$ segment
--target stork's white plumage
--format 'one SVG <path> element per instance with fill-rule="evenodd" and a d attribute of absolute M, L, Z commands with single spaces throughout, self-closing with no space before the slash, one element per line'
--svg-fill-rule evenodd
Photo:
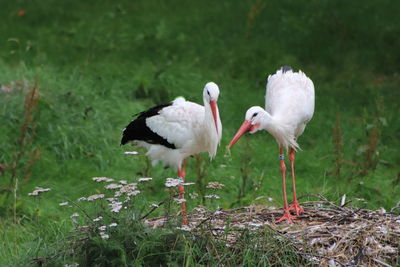
<path fill-rule="evenodd" d="M 302 72 L 293 72 L 291 67 L 284 66 L 274 74 L 268 77 L 266 89 L 266 95 L 265 110 L 258 106 L 251 107 L 246 113 L 245 120 L 230 143 L 229 147 L 233 146 L 245 132 L 249 131 L 253 133 L 260 130 L 267 130 L 270 134 L 274 136 L 280 147 L 280 159 L 283 185 L 284 205 L 284 215 L 277 222 L 284 220 L 291 222 L 295 217 L 290 214 L 290 210 L 294 210 L 297 214 L 304 211 L 297 201 L 295 185 L 294 160 L 295 151 L 300 148 L 297 142 L 298 137 L 303 133 L 306 125 L 312 118 L 314 111 L 315 95 L 313 82 Z M 284 157 L 283 148 L 290 148 L 289 157 L 291 165 L 294 200 L 290 208 L 287 203 L 285 175 L 286 169 L 284 162 Z"/>
<path fill-rule="evenodd" d="M 208 152 L 211 159 L 215 156 L 222 134 L 222 127 L 217 104 L 219 93 L 219 88 L 214 82 L 208 82 L 203 91 L 203 98 L 204 106 L 188 101 L 180 97 L 169 103 L 153 107 L 146 111 L 142 112 L 124 129 L 121 144 L 125 144 L 130 141 L 136 145 L 147 149 L 147 156 L 152 160 L 153 164 L 162 161 L 164 165 L 172 167 L 178 170 L 178 177 L 184 181 L 185 175 L 185 159 L 189 156 L 203 152 Z M 182 212 L 184 219 L 184 224 L 187 224 L 185 206 L 183 201 L 182 208 Z M 183 199 L 183 187 L 180 187 L 181 195 Z"/>

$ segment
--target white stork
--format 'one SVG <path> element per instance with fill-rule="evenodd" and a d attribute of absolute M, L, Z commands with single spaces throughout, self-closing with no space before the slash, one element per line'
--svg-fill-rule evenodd
<path fill-rule="evenodd" d="M 294 210 L 297 215 L 304 211 L 297 201 L 295 183 L 295 174 L 294 170 L 295 152 L 299 147 L 297 141 L 298 137 L 302 134 L 307 124 L 312 118 L 314 111 L 315 95 L 313 82 L 302 72 L 293 72 L 291 67 L 285 66 L 268 78 L 266 89 L 266 95 L 265 110 L 258 106 L 254 106 L 247 110 L 245 120 L 230 143 L 229 148 L 233 146 L 245 132 L 255 133 L 260 130 L 266 130 L 275 138 L 279 145 L 280 151 L 280 163 L 282 176 L 284 204 L 284 214 L 276 223 L 286 220 L 290 223 L 297 217 L 290 215 L 290 210 Z M 289 208 L 286 195 L 286 167 L 284 161 L 283 146 L 287 151 L 290 146 L 289 159 L 291 166 L 293 193 L 293 203 Z"/>
<path fill-rule="evenodd" d="M 121 142 L 122 146 L 131 140 L 136 145 L 147 149 L 147 155 L 152 161 L 154 166 L 160 160 L 166 165 L 178 170 L 178 178 L 184 182 L 186 173 L 185 169 L 186 165 L 185 159 L 190 156 L 202 152 L 208 152 L 211 159 L 215 156 L 222 134 L 222 127 L 217 104 L 219 93 L 219 89 L 216 83 L 210 82 L 205 85 L 203 92 L 203 96 L 204 106 L 185 100 L 182 96 L 169 103 L 156 106 L 149 109 L 138 114 L 137 118 L 130 123 L 123 131 L 123 136 Z M 183 224 L 187 224 L 186 209 L 185 202 L 182 202 L 182 208 Z M 180 197 L 184 200 L 184 188 L 180 185 Z"/>

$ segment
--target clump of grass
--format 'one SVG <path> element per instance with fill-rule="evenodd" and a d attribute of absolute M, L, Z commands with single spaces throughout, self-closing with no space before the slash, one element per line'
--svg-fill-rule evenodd
<path fill-rule="evenodd" d="M 33 145 L 34 137 L 35 139 L 36 122 L 34 117 L 39 99 L 39 93 L 37 89 L 38 85 L 38 81 L 36 81 L 35 85 L 25 92 L 25 97 L 23 107 L 22 123 L 21 124 L 18 137 L 16 141 L 15 150 L 11 161 L 2 165 L 0 175 L 5 175 L 8 180 L 8 185 L 4 185 L 1 193 L 5 195 L 4 201 L 1 203 L 6 213 L 10 211 L 8 207 L 12 207 L 14 222 L 16 222 L 17 204 L 18 191 L 22 185 L 28 183 L 30 179 L 32 167 L 40 157 L 40 153 Z M 12 198 L 12 205 L 10 205 L 10 198 Z M 24 86 L 23 89 L 27 89 Z"/>
<path fill-rule="evenodd" d="M 132 218 L 132 214 L 128 214 L 122 218 L 120 218 L 118 226 L 109 231 L 109 238 L 106 236 L 99 236 L 96 229 L 93 228 L 81 230 L 86 232 L 80 233 L 81 237 L 77 238 L 70 244 L 73 249 L 65 252 L 69 258 L 75 260 L 80 264 L 86 266 L 98 265 L 103 266 L 145 265 L 149 266 L 160 265 L 171 260 L 168 258 L 174 255 L 170 252 L 181 248 L 180 238 L 177 231 L 155 229 L 151 229 L 147 227 L 139 220 Z"/>
<path fill-rule="evenodd" d="M 232 253 L 239 259 L 243 259 L 242 264 L 251 266 L 255 265 L 268 266 L 300 266 L 298 265 L 306 266 L 312 264 L 302 256 L 294 245 L 292 241 L 283 236 L 278 235 L 275 231 L 271 231 L 268 227 L 264 227 L 256 231 L 246 229 L 239 237 L 236 245 Z"/>
<path fill-rule="evenodd" d="M 178 193 L 157 204 L 148 205 L 145 201 L 141 202 L 137 200 L 141 194 L 141 183 L 151 182 L 152 178 L 139 178 L 136 183 L 130 183 L 124 180 L 119 181 L 106 177 L 94 177 L 92 180 L 103 185 L 104 189 L 98 190 L 96 194 L 80 198 L 76 201 L 70 200 L 59 204 L 61 208 L 70 210 L 73 228 L 69 234 L 56 242 L 51 249 L 47 248 L 36 256 L 31 258 L 31 262 L 41 265 L 77 264 L 85 266 L 131 266 L 135 265 L 156 266 L 168 264 L 187 265 L 199 264 L 210 265 L 262 265 L 281 264 L 296 265 L 307 262 L 297 251 L 290 241 L 272 231 L 267 228 L 262 228 L 254 230 L 243 229 L 237 236 L 237 242 L 233 245 L 225 239 L 215 238 L 213 231 L 207 224 L 201 224 L 195 229 L 193 225 L 178 227 L 181 220 L 168 214 L 163 217 L 162 224 L 155 227 L 152 223 L 147 221 L 150 214 L 164 203 L 169 212 L 170 207 Z M 210 190 L 222 189 L 224 185 L 217 182 L 211 182 L 205 187 Z M 178 186 L 180 180 L 169 178 L 166 184 L 171 188 Z M 238 231 L 229 227 L 228 220 L 225 237 L 229 236 L 231 231 Z"/>
<path fill-rule="evenodd" d="M 94 177 L 92 180 L 103 185 L 102 189 L 97 190 L 96 194 L 79 198 L 77 201 L 69 199 L 59 204 L 62 209 L 69 209 L 74 227 L 66 240 L 59 242 L 56 249 L 47 253 L 47 255 L 33 259 L 35 263 L 51 265 L 69 260 L 65 263 L 77 262 L 84 265 L 119 266 L 133 263 L 149 265 L 159 265 L 167 261 L 168 252 L 178 245 L 176 226 L 180 224 L 180 217 L 173 217 L 167 223 L 169 230 L 161 232 L 145 226 L 145 220 L 156 209 L 167 202 L 171 203 L 178 194 L 172 190 L 170 197 L 159 203 L 150 205 L 145 201 L 139 201 L 143 185 L 153 179 L 149 177 L 139 178 L 135 183 L 106 177 Z M 170 218 L 170 206 L 166 205 L 166 218 Z M 156 257 L 149 256 L 155 254 L 160 256 Z M 176 187 L 175 183 L 169 187 Z"/>
<path fill-rule="evenodd" d="M 359 138 L 361 142 L 357 149 L 353 149 L 356 151 L 353 155 L 348 155 L 347 157 L 353 156 L 353 160 L 351 161 L 345 159 L 343 148 L 344 144 L 341 121 L 340 113 L 337 113 L 336 118 L 336 122 L 333 128 L 332 135 L 334 166 L 334 168 L 329 172 L 336 178 L 340 178 L 344 176 L 349 180 L 351 180 L 356 177 L 364 177 L 371 171 L 375 170 L 379 162 L 379 145 L 383 127 L 386 120 L 383 117 L 383 101 L 381 97 L 378 97 L 376 103 L 376 111 L 372 118 L 365 112 L 363 124 L 366 130 L 366 134 Z M 350 166 L 351 170 L 344 174 L 344 165 Z"/>

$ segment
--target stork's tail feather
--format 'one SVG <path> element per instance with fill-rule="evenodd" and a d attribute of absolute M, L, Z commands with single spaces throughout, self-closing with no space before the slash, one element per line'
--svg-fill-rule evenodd
<path fill-rule="evenodd" d="M 121 140 L 121 145 L 124 145 L 130 141 L 134 141 L 139 140 L 144 141 L 151 144 L 159 144 L 165 146 L 169 148 L 175 149 L 175 145 L 170 143 L 164 138 L 151 130 L 146 123 L 146 119 L 158 115 L 161 110 L 166 107 L 173 105 L 173 102 L 167 103 L 155 106 L 145 111 L 139 113 L 134 116 L 138 117 L 132 121 L 123 131 L 123 136 Z M 183 97 L 180 97 L 178 101 L 182 101 Z"/>
<path fill-rule="evenodd" d="M 125 134 L 125 130 L 124 132 L 120 143 L 120 145 L 124 145 L 130 141 L 129 137 Z"/>
<path fill-rule="evenodd" d="M 150 144 L 158 144 L 166 147 L 172 149 L 176 149 L 175 144 L 171 143 L 165 138 L 152 131 L 146 124 L 146 120 L 149 116 L 145 117 L 144 112 L 139 117 L 131 122 L 123 131 L 123 135 L 121 141 L 121 146 L 131 141 L 143 141 Z M 151 113 L 148 111 L 146 111 L 148 116 Z M 153 113 L 154 109 L 153 107 Z"/>
<path fill-rule="evenodd" d="M 282 66 L 281 69 L 282 73 L 285 73 L 289 71 L 292 71 L 292 67 L 290 66 Z"/>
<path fill-rule="evenodd" d="M 137 131 L 137 120 L 134 120 L 124 128 L 122 136 L 120 145 L 124 145 L 131 141 L 133 141 L 138 138 L 135 135 L 135 131 Z"/>

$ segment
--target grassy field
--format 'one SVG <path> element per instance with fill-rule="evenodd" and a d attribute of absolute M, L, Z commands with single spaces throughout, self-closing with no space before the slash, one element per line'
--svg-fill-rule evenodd
<path fill-rule="evenodd" d="M 140 186 L 141 194 L 133 204 L 132 213 L 146 213 L 151 203 L 157 203 L 170 197 L 172 191 L 164 189 L 165 178 L 175 176 L 174 171 L 159 166 L 151 167 L 142 150 L 137 156 L 127 156 L 122 153 L 133 148 L 119 146 L 121 131 L 130 121 L 133 115 L 155 104 L 170 101 L 179 95 L 196 102 L 202 102 L 202 89 L 207 81 L 215 81 L 220 87 L 219 107 L 224 129 L 222 141 L 216 159 L 210 162 L 206 155 L 188 160 L 187 180 L 197 183 L 187 191 L 200 197 L 188 200 L 189 211 L 201 203 L 211 209 L 236 207 L 253 204 L 281 206 L 281 184 L 278 160 L 278 145 L 267 132 L 246 136 L 229 153 L 224 149 L 242 121 L 247 107 L 264 104 L 265 84 L 267 76 L 284 64 L 303 71 L 314 81 L 316 92 L 316 111 L 299 142 L 302 149 L 296 158 L 297 187 L 303 201 L 314 198 L 305 194 L 320 194 L 335 202 L 344 194 L 356 204 L 372 209 L 383 207 L 389 210 L 400 201 L 399 108 L 400 26 L 396 21 L 400 4 L 385 0 L 356 2 L 342 1 L 191 1 L 63 1 L 40 1 L 2 1 L 0 31 L 0 232 L 3 240 L 0 251 L 1 266 L 25 265 L 33 259 L 53 255 L 58 243 L 63 246 L 73 226 L 70 209 L 60 207 L 59 203 L 102 192 L 102 185 L 92 182 L 91 177 L 103 176 L 135 182 L 139 177 L 154 177 L 152 181 Z M 176 264 L 197 262 L 202 246 L 176 248 Z M 146 261 L 146 257 L 165 251 L 163 260 L 173 263 L 175 258 L 160 247 L 137 258 L 135 264 L 157 264 Z M 217 192 L 221 199 L 205 200 L 203 195 L 216 193 L 205 187 L 210 180 L 222 183 L 226 186 Z M 79 256 L 67 258 L 60 255 L 45 263 L 59 265 L 75 261 L 86 262 Z M 137 233 L 146 230 L 128 221 L 119 233 L 122 237 L 132 226 L 131 240 L 135 240 Z M 249 264 L 251 248 L 246 248 L 237 254 L 236 264 Z M 37 186 L 52 189 L 38 198 L 27 196 Z M 168 240 L 167 233 L 150 233 L 146 236 L 155 240 Z M 92 214 L 102 214 L 104 206 L 84 207 Z M 24 100 L 36 87 L 37 93 L 31 102 Z M 164 214 L 166 209 L 159 208 L 152 216 Z M 100 260 L 91 264 L 120 264 Z M 173 205 L 171 213 L 177 212 L 179 206 Z"/>

